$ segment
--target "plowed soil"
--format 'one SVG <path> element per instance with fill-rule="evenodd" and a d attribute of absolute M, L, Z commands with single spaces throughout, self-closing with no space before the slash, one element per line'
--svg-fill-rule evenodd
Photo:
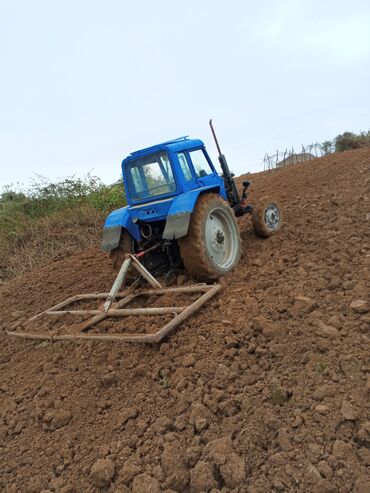
<path fill-rule="evenodd" d="M 114 277 L 110 262 L 97 246 L 73 257 L 56 261 L 6 283 L 0 288 L 0 407 L 0 491 L 8 493 L 171 492 L 309 492 L 326 493 L 343 492 L 368 493 L 370 456 L 369 375 L 370 285 L 370 151 L 366 149 L 337 154 L 252 177 L 250 200 L 270 194 L 284 206 L 284 225 L 279 234 L 265 241 L 254 236 L 249 218 L 240 219 L 244 255 L 236 270 L 221 280 L 223 291 L 184 324 L 164 343 L 153 346 L 119 343 L 26 341 L 5 336 L 6 329 L 26 330 L 23 324 L 30 316 L 74 294 L 109 290 Z"/>

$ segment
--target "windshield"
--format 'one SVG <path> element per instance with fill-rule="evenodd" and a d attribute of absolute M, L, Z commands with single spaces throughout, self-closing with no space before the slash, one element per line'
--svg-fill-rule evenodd
<path fill-rule="evenodd" d="M 171 166 L 170 161 L 166 152 L 161 152 L 138 159 L 128 164 L 127 171 L 131 194 L 133 200 L 138 200 L 168 193 L 175 191 L 176 187 Z"/>

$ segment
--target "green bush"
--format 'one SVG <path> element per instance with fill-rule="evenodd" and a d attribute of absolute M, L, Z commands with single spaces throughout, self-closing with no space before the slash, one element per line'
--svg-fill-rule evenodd
<path fill-rule="evenodd" d="M 342 134 L 338 135 L 335 139 L 335 151 L 339 152 L 356 149 L 364 147 L 370 146 L 370 131 L 357 134 L 347 131 Z"/>
<path fill-rule="evenodd" d="M 39 176 L 33 181 L 28 189 L 11 186 L 5 186 L 0 196 L 0 278 L 5 278 L 27 270 L 24 266 L 18 265 L 19 252 L 23 251 L 23 258 L 29 258 L 29 268 L 46 259 L 49 251 L 50 258 L 59 250 L 67 248 L 71 253 L 75 249 L 92 244 L 97 241 L 104 219 L 111 210 L 124 206 L 126 202 L 122 185 L 106 186 L 96 176 L 88 175 L 84 178 L 69 177 L 53 182 Z"/>
<path fill-rule="evenodd" d="M 122 207 L 126 204 L 126 201 L 123 188 L 123 185 L 116 185 L 109 187 L 105 186 L 94 192 L 89 195 L 89 201 L 94 208 L 103 212 L 108 212 L 114 209 Z"/>
<path fill-rule="evenodd" d="M 9 186 L 5 187 L 3 192 L 0 196 L 0 210 L 7 213 L 14 212 L 20 213 L 32 218 L 42 217 L 58 210 L 83 205 L 90 204 L 94 207 L 103 211 L 107 211 L 112 208 L 121 206 L 125 204 L 125 199 L 123 191 L 123 186 L 116 185 L 112 187 L 104 185 L 99 178 L 88 174 L 85 178 L 68 177 L 58 181 L 52 182 L 40 176 L 33 180 L 30 187 L 26 190 L 19 189 Z"/>
<path fill-rule="evenodd" d="M 370 130 L 366 132 L 361 132 L 357 134 L 352 132 L 347 131 L 342 134 L 339 134 L 335 139 L 331 140 L 327 140 L 321 143 L 321 148 L 325 156 L 333 152 L 341 152 L 370 146 Z"/>
<path fill-rule="evenodd" d="M 330 154 L 334 151 L 335 147 L 333 141 L 327 140 L 321 144 L 321 148 L 325 156 L 326 155 Z"/>

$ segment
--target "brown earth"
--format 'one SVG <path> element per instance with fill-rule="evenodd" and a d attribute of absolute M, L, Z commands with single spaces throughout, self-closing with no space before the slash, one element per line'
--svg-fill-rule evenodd
<path fill-rule="evenodd" d="M 160 346 L 146 346 L 114 343 L 26 341 L 7 337 L 5 331 L 72 294 L 108 289 L 114 278 L 110 263 L 97 245 L 71 258 L 58 260 L 6 283 L 0 288 L 1 337 L 0 370 L 0 491 L 8 493 L 171 492 L 314 492 L 321 493 L 348 492 L 363 493 L 370 491 L 368 469 L 370 464 L 369 367 L 370 292 L 370 149 L 360 149 L 253 176 L 250 198 L 271 194 L 284 204 L 285 222 L 280 234 L 265 241 L 254 236 L 248 218 L 241 218 L 244 255 L 237 269 L 222 280 L 223 291 Z"/>

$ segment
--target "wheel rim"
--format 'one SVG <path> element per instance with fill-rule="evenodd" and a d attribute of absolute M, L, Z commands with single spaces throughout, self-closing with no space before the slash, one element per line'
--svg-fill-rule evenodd
<path fill-rule="evenodd" d="M 266 226 L 270 231 L 274 231 L 279 227 L 280 221 L 280 213 L 278 208 L 275 204 L 271 203 L 266 207 L 264 215 L 264 219 Z"/>
<path fill-rule="evenodd" d="M 223 208 L 214 208 L 209 214 L 206 220 L 206 248 L 209 257 L 218 268 L 224 270 L 230 269 L 234 264 L 237 257 L 239 240 L 237 228 L 231 216 Z"/>

